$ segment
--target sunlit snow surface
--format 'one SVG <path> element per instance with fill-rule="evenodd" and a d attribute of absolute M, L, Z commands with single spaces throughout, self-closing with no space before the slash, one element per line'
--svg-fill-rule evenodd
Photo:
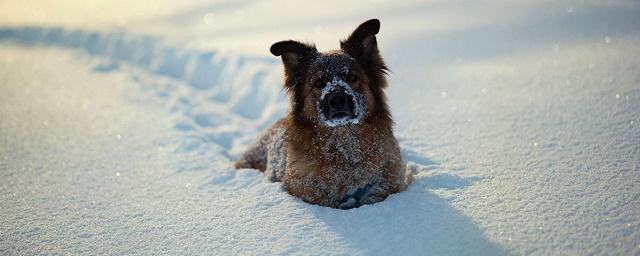
<path fill-rule="evenodd" d="M 640 4 L 633 1 L 434 1 L 398 3 L 394 1 L 304 3 L 293 1 L 240 2 L 110 1 L 7 1 L 0 3 L 0 255 L 10 254 L 153 254 L 251 254 L 480 255 L 527 254 L 544 255 L 640 255 Z M 361 22 L 375 16 L 383 22 L 377 43 L 391 71 L 387 93 L 404 159 L 416 175 L 408 190 L 379 203 L 345 211 L 310 205 L 288 194 L 256 170 L 234 170 L 231 163 L 266 126 L 285 114 L 288 104 L 280 85 L 282 69 L 279 59 L 268 54 L 271 43 L 287 39 L 315 42 L 320 51 L 333 49 Z"/>

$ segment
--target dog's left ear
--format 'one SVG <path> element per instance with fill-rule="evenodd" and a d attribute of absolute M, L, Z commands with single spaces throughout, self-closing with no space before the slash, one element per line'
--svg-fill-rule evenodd
<path fill-rule="evenodd" d="M 282 41 L 275 43 L 270 47 L 270 51 L 273 55 L 277 56 L 281 56 L 283 63 L 288 70 L 295 72 L 301 72 L 303 69 L 306 63 L 317 50 L 316 50 L 315 46 L 291 40 Z"/>
<path fill-rule="evenodd" d="M 284 88 L 289 89 L 294 88 L 298 84 L 302 82 L 302 78 L 308 67 L 310 60 L 317 51 L 314 45 L 302 43 L 297 41 L 288 40 L 274 43 L 270 48 L 271 53 L 276 56 L 281 56 L 285 69 L 285 78 Z"/>
<path fill-rule="evenodd" d="M 343 51 L 360 61 L 367 63 L 372 61 L 376 62 L 380 57 L 377 45 L 377 41 L 375 35 L 379 32 L 380 26 L 379 20 L 375 19 L 371 19 L 359 25 L 351 35 L 347 39 L 340 42 Z"/>

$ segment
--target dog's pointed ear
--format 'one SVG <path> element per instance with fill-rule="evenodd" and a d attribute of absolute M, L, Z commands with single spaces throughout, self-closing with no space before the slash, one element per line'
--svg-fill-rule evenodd
<path fill-rule="evenodd" d="M 282 41 L 275 43 L 270 47 L 270 51 L 273 55 L 277 56 L 281 56 L 284 65 L 287 72 L 292 72 L 296 74 L 300 74 L 308 65 L 309 61 L 317 51 L 315 46 L 291 40 Z"/>
<path fill-rule="evenodd" d="M 359 25 L 351 35 L 345 40 L 341 41 L 341 47 L 343 51 L 360 61 L 367 62 L 374 60 L 377 56 L 379 59 L 379 53 L 377 45 L 377 41 L 375 35 L 380 31 L 380 22 L 376 19 L 371 19 Z"/>

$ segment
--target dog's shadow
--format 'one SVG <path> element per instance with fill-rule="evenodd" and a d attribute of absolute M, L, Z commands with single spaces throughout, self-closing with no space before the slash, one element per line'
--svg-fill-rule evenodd
<path fill-rule="evenodd" d="M 326 223 L 331 230 L 339 235 L 350 246 L 366 255 L 394 255 L 398 254 L 425 255 L 509 255 L 508 251 L 485 237 L 482 231 L 471 219 L 450 206 L 449 202 L 428 190 L 431 189 L 462 189 L 475 183 L 475 178 L 466 178 L 447 173 L 440 173 L 433 175 L 422 175 L 416 178 L 406 191 L 389 196 L 385 201 L 348 210 L 340 210 L 324 207 L 315 206 L 310 208 L 313 214 L 319 219 Z M 439 164 L 424 157 L 417 158 L 403 151 L 403 156 L 411 162 L 419 160 L 419 168 L 430 170 L 437 168 Z"/>
<path fill-rule="evenodd" d="M 418 187 L 413 187 L 408 190 L 398 194 L 392 195 L 384 201 L 373 205 L 368 205 L 349 210 L 339 210 L 323 207 L 312 207 L 311 210 L 316 217 L 325 222 L 332 232 L 339 234 L 344 241 L 350 246 L 366 255 L 394 255 L 398 254 L 423 255 L 508 255 L 507 250 L 488 240 L 483 233 L 472 220 L 451 207 L 445 200 L 430 192 Z"/>

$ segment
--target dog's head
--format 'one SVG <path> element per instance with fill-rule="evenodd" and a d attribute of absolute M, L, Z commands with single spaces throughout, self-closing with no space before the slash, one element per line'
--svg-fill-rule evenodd
<path fill-rule="evenodd" d="M 319 124 L 329 127 L 362 123 L 372 116 L 376 116 L 390 120 L 383 89 L 386 85 L 385 76 L 387 69 L 379 53 L 375 35 L 379 32 L 380 24 L 377 19 L 372 19 L 361 24 L 347 39 L 340 42 L 341 49 L 327 52 L 318 52 L 313 45 L 290 40 L 278 42 L 272 45 L 270 51 L 277 56 L 281 56 L 285 69 L 285 79 L 284 86 L 291 99 L 291 112 L 298 121 Z"/>

